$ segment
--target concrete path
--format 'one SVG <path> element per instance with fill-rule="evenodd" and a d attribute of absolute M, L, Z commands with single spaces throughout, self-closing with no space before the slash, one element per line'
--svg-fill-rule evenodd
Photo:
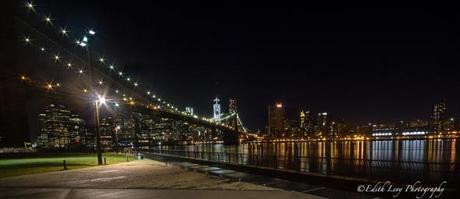
<path fill-rule="evenodd" d="M 242 182 L 236 182 L 209 176 L 199 173 L 185 171 L 175 166 L 168 166 L 163 163 L 151 160 L 140 160 L 131 162 L 113 165 L 93 167 L 81 169 L 20 176 L 0 179 L 0 198 L 123 198 L 217 198 L 221 199 L 230 198 L 236 198 L 240 199 L 247 198 L 319 198 L 319 197 L 298 192 L 286 191 L 274 188 Z"/>

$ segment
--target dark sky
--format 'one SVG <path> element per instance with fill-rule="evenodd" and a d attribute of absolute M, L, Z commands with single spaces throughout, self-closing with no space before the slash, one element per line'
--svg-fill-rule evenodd
<path fill-rule="evenodd" d="M 198 113 L 211 115 L 213 98 L 218 95 L 226 106 L 229 97 L 238 99 L 240 115 L 249 128 L 262 128 L 266 125 L 267 105 L 277 100 L 283 100 L 292 116 L 301 108 L 319 112 L 327 111 L 336 118 L 355 123 L 396 121 L 405 119 L 428 118 L 432 104 L 444 97 L 448 99 L 451 112 L 459 113 L 460 95 L 458 36 L 458 13 L 449 10 L 413 9 L 357 9 L 303 8 L 301 4 L 292 8 L 239 8 L 231 7 L 209 8 L 192 5 L 179 5 L 179 9 L 168 5 L 155 4 L 150 1 L 44 1 L 33 1 L 43 10 L 48 11 L 58 23 L 74 29 L 94 28 L 97 32 L 98 47 L 107 58 L 114 60 L 134 77 L 179 106 L 193 106 Z"/>

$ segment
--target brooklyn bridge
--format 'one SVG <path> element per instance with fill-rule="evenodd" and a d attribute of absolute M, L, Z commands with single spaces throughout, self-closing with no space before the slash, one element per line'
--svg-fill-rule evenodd
<path fill-rule="evenodd" d="M 114 64 L 122 57 L 104 57 L 105 52 L 103 39 L 98 38 L 99 34 L 96 28 L 89 28 L 83 27 L 73 30 L 67 28 L 68 24 L 61 24 L 59 19 L 54 18 L 48 14 L 51 10 L 45 10 L 31 2 L 27 2 L 20 6 L 14 1 L 9 1 L 4 10 L 11 13 L 10 18 L 4 18 L 2 22 L 8 27 L 2 42 L 2 61 L 6 67 L 2 67 L 2 92 L 7 94 L 2 101 L 2 110 L 1 126 L 3 132 L 13 132 L 19 125 L 23 132 L 27 132 L 29 127 L 26 120 L 27 114 L 27 101 L 63 101 L 95 112 L 88 123 L 93 124 L 89 131 L 99 134 L 101 126 L 100 115 L 117 115 L 128 112 L 141 113 L 156 121 L 166 119 L 174 121 L 176 126 L 186 127 L 188 133 L 194 132 L 201 135 L 200 142 L 222 142 L 226 144 L 238 144 L 248 136 L 238 113 L 236 99 L 229 99 L 228 112 L 224 113 L 221 109 L 218 98 L 214 100 L 214 115 L 210 117 L 197 114 L 190 110 L 186 111 L 163 97 L 160 91 L 155 91 L 148 85 L 132 75 L 127 68 Z M 21 140 L 26 137 L 25 133 L 11 133 L 1 142 L 17 145 L 22 145 Z M 159 144 L 155 141 L 151 140 L 141 145 L 146 146 Z M 21 60 L 23 54 L 31 55 L 33 59 Z M 140 132 L 135 132 L 134 137 L 139 136 Z M 179 131 L 175 128 L 168 131 Z M 181 134 L 182 132 L 174 132 L 174 134 Z"/>

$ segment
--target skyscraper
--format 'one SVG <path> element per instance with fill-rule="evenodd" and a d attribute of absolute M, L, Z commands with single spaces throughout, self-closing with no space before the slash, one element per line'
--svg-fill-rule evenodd
<path fill-rule="evenodd" d="M 432 119 L 434 123 L 437 123 L 442 120 L 446 118 L 447 102 L 446 100 L 441 100 L 441 101 L 433 106 L 432 115 Z"/>
<path fill-rule="evenodd" d="M 315 132 L 317 136 L 322 136 L 327 135 L 327 134 L 329 130 L 327 123 L 327 117 L 328 113 L 326 112 L 320 112 L 322 113 L 318 113 L 317 120 L 317 122 L 315 126 Z"/>
<path fill-rule="evenodd" d="M 42 148 L 67 149 L 72 145 L 80 145 L 86 143 L 82 143 L 82 140 L 86 140 L 86 126 L 84 120 L 77 115 L 71 113 L 71 111 L 64 106 L 60 105 L 50 104 L 46 109 L 45 107 L 44 113 L 39 114 L 39 120 L 40 134 L 37 140 L 38 146 Z"/>
<path fill-rule="evenodd" d="M 285 110 L 284 106 L 281 102 L 277 102 L 276 104 L 272 106 L 268 106 L 268 125 L 269 135 L 271 136 L 278 137 L 282 137 L 282 136 L 284 132 Z"/>
<path fill-rule="evenodd" d="M 221 107 L 219 103 L 220 102 L 219 98 L 216 97 L 213 101 L 214 101 L 213 108 L 213 118 L 216 119 L 220 119 L 221 115 Z"/>
<path fill-rule="evenodd" d="M 446 110 L 447 112 L 447 101 L 444 99 L 438 103 L 433 106 L 432 114 L 432 118 L 433 130 L 437 132 L 441 132 L 443 129 L 443 124 L 447 117 Z"/>
<path fill-rule="evenodd" d="M 299 125 L 300 129 L 304 135 L 305 137 L 312 129 L 312 123 L 311 118 L 310 111 L 307 111 L 301 110 L 299 116 Z"/>

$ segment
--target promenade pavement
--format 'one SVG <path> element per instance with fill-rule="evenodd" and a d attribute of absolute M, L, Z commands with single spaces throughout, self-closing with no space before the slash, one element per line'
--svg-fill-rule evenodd
<path fill-rule="evenodd" d="M 244 199 L 249 198 L 262 198 L 266 199 L 289 198 L 320 198 L 320 197 L 299 192 L 289 191 L 243 182 L 237 182 L 205 175 L 200 173 L 185 171 L 175 166 L 167 165 L 161 162 L 150 160 L 138 160 L 130 162 L 105 166 L 100 166 L 81 169 L 45 173 L 12 177 L 0 179 L 0 198 L 32 198 L 36 199 L 43 198 L 176 198 L 185 198 L 189 199 L 198 198 L 202 199 L 211 198 L 217 198 L 221 199 L 232 198 Z"/>

